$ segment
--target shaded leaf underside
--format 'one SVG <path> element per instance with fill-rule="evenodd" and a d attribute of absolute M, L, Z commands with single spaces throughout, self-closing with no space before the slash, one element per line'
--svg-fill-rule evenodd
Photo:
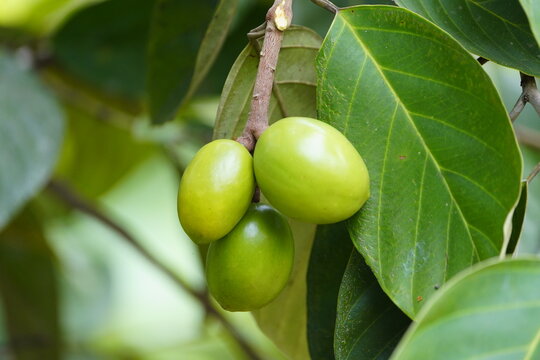
<path fill-rule="evenodd" d="M 355 250 L 350 257 L 339 292 L 335 338 L 335 351 L 337 360 L 384 360 L 389 358 L 395 347 L 411 321 L 387 296 L 380 287 L 376 279 L 360 254 Z"/>

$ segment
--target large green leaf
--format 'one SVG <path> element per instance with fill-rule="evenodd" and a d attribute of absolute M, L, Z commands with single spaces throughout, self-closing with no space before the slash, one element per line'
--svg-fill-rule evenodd
<path fill-rule="evenodd" d="M 202 0 L 190 2 L 181 2 L 174 0 L 157 0 L 154 10 L 148 52 L 147 91 L 150 116 L 153 123 L 162 123 L 172 119 L 180 105 L 196 90 L 214 62 L 224 41 L 235 12 L 238 0 L 221 0 L 218 5 L 218 0 Z"/>
<path fill-rule="evenodd" d="M 43 236 L 41 227 L 31 212 L 26 210 L 0 233 L 0 295 L 4 309 L 5 318 L 10 346 L 16 359 L 22 360 L 45 359 L 55 360 L 60 358 L 60 334 L 57 281 L 53 255 Z"/>
<path fill-rule="evenodd" d="M 518 0 L 441 0 L 437 1 L 427 0 L 395 0 L 400 5 L 408 8 L 432 21 L 447 31 L 471 52 L 500 64 L 514 68 L 531 75 L 540 76 L 540 48 L 531 31 L 527 18 Z"/>
<path fill-rule="evenodd" d="M 144 87 L 145 59 L 146 44 L 148 40 L 150 13 L 155 0 L 109 0 L 94 5 L 80 11 L 70 18 L 55 35 L 53 39 L 56 58 L 61 65 L 78 78 L 112 95 L 138 99 L 142 96 Z"/>
<path fill-rule="evenodd" d="M 63 116 L 55 100 L 42 86 L 34 76 L 12 58 L 0 51 L 0 229 L 6 224 L 14 213 L 31 197 L 37 192 L 47 179 L 56 160 L 63 133 Z"/>
<path fill-rule="evenodd" d="M 344 223 L 318 226 L 310 257 L 307 278 L 307 306 L 308 316 L 307 320 L 308 342 L 310 353 L 312 360 L 325 360 L 334 358 L 334 334 L 336 319 L 336 313 L 338 293 L 342 278 L 353 246 Z"/>
<path fill-rule="evenodd" d="M 540 259 L 518 259 L 483 263 L 472 270 L 465 271 L 443 287 L 440 291 L 420 313 L 414 326 L 409 330 L 392 356 L 393 360 L 416 359 L 446 360 L 479 359 L 531 360 L 540 358 Z"/>
<path fill-rule="evenodd" d="M 383 289 L 404 312 L 413 318 L 424 302 L 418 302 L 417 297 L 427 299 L 434 291 L 434 287 L 442 284 L 454 274 L 476 262 L 499 254 L 503 240 L 503 227 L 506 217 L 517 201 L 520 189 L 521 160 L 509 119 L 496 90 L 479 64 L 454 40 L 431 23 L 405 9 L 383 6 L 362 6 L 340 10 L 322 46 L 317 62 L 318 72 L 318 109 L 320 118 L 342 131 L 356 147 L 367 163 L 371 180 L 371 197 L 361 211 L 349 220 L 348 227 L 353 241 L 375 273 Z"/>
<path fill-rule="evenodd" d="M 536 38 L 538 43 L 540 44 L 540 3 L 536 0 L 520 0 L 521 4 L 525 11 L 528 17 L 530 26 Z"/>
<path fill-rule="evenodd" d="M 314 66 L 315 58 L 321 42 L 320 37 L 310 29 L 296 26 L 292 26 L 285 33 L 275 75 L 275 83 L 269 109 L 269 118 L 271 123 L 287 116 L 305 116 L 316 117 L 315 100 L 316 75 Z M 249 44 L 238 57 L 230 71 L 224 86 L 214 129 L 214 138 L 231 138 L 239 136 L 242 132 L 247 120 L 253 88 L 255 81 L 259 60 L 257 51 Z"/>
<path fill-rule="evenodd" d="M 112 113 L 105 121 L 97 116 L 76 106 L 66 106 L 65 109 L 68 121 L 66 137 L 55 176 L 67 181 L 81 194 L 86 197 L 95 198 L 114 186 L 120 179 L 152 153 L 152 148 L 149 144 L 141 142 L 134 138 L 132 132 L 114 125 L 116 119 Z"/>
<path fill-rule="evenodd" d="M 276 299 L 262 309 L 252 312 L 262 331 L 291 359 L 309 359 L 307 340 L 307 319 L 306 298 L 307 292 L 306 277 L 311 249 L 315 233 L 315 225 L 289 220 L 295 241 L 295 260 L 291 277 L 285 288 Z"/>
<path fill-rule="evenodd" d="M 339 292 L 335 336 L 335 352 L 337 360 L 363 360 L 374 359 L 381 360 L 388 359 L 403 334 L 411 322 L 409 318 L 398 309 L 381 289 L 376 279 L 362 257 L 357 251 L 353 249 Z"/>

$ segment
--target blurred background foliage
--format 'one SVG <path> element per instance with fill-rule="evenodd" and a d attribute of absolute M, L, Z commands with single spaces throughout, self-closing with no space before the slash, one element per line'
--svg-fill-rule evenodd
<path fill-rule="evenodd" d="M 62 148 L 53 176 L 66 183 L 79 194 L 96 203 L 127 229 L 152 253 L 196 289 L 204 289 L 203 263 L 200 252 L 181 230 L 176 216 L 176 195 L 180 174 L 196 151 L 210 140 L 220 94 L 230 67 L 247 42 L 246 33 L 261 23 L 272 1 L 240 0 L 221 53 L 196 93 L 181 108 L 174 121 L 157 127 L 150 125 L 145 107 L 146 49 L 154 0 L 0 0 L 0 50 L 37 74 L 61 105 L 67 123 Z M 60 352 L 65 359 L 242 359 L 244 354 L 222 325 L 207 315 L 199 302 L 178 287 L 125 243 L 119 236 L 92 218 L 68 208 L 44 189 L 0 233 L 0 358 L 9 359 L 14 352 L 22 359 L 54 359 Z M 249 313 L 225 313 L 226 317 L 265 359 L 286 358 L 261 331 Z M 540 180 L 531 184 L 520 252 L 540 254 Z M 526 107 L 516 124 L 521 134 L 526 176 L 540 159 L 540 150 L 531 144 L 540 137 L 540 122 L 531 107 Z M 518 72 L 489 63 L 484 66 L 499 90 L 507 108 L 511 108 L 521 92 Z M 312 28 L 323 37 L 332 20 L 328 13 L 305 0 L 294 2 L 294 23 Z M 351 1 L 334 1 L 341 6 L 375 3 L 393 4 L 389 1 Z M 187 13 L 196 2 L 186 1 L 181 3 Z M 193 60 L 197 53 L 185 51 L 182 56 Z"/>

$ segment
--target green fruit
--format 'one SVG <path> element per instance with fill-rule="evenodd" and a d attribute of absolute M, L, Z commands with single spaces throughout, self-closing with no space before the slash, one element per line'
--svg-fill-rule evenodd
<path fill-rule="evenodd" d="M 231 140 L 216 140 L 201 148 L 184 172 L 180 185 L 178 196 L 178 213 L 180 222 L 187 235 L 196 243 L 208 243 L 221 238 L 231 231 L 245 213 L 251 202 L 255 187 L 251 155 L 243 145 Z"/>
<path fill-rule="evenodd" d="M 254 167 L 256 180 L 263 194 L 274 207 L 287 216 L 304 221 L 319 224 L 333 223 L 347 219 L 360 209 L 369 197 L 369 175 L 363 160 L 354 147 L 344 135 L 330 125 L 314 119 L 298 117 L 293 117 L 280 120 L 269 127 L 258 140 L 254 155 Z"/>
<path fill-rule="evenodd" d="M 294 242 L 290 228 L 285 218 L 268 205 L 258 204 L 251 206 L 240 222 L 236 226 L 227 236 L 211 244 L 208 251 L 206 265 L 206 273 L 208 286 L 211 293 L 224 309 L 231 311 L 251 311 L 262 307 L 277 297 L 288 281 L 294 263 Z"/>

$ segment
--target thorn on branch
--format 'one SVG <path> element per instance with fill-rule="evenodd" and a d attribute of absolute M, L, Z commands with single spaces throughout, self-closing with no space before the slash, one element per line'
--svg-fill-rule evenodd
<path fill-rule="evenodd" d="M 335 14 L 341 9 L 329 0 L 311 0 L 313 3 L 322 8 L 334 14 Z"/>
<path fill-rule="evenodd" d="M 483 57 L 478 57 L 477 60 L 480 64 L 481 65 L 483 65 L 489 61 L 489 60 Z"/>
<path fill-rule="evenodd" d="M 533 76 L 530 76 L 523 73 L 520 73 L 521 80 L 520 84 L 522 88 L 522 92 L 516 103 L 511 111 L 509 115 L 513 123 L 519 116 L 527 103 L 530 103 L 539 115 L 540 117 L 540 92 L 537 87 L 535 79 Z"/>

